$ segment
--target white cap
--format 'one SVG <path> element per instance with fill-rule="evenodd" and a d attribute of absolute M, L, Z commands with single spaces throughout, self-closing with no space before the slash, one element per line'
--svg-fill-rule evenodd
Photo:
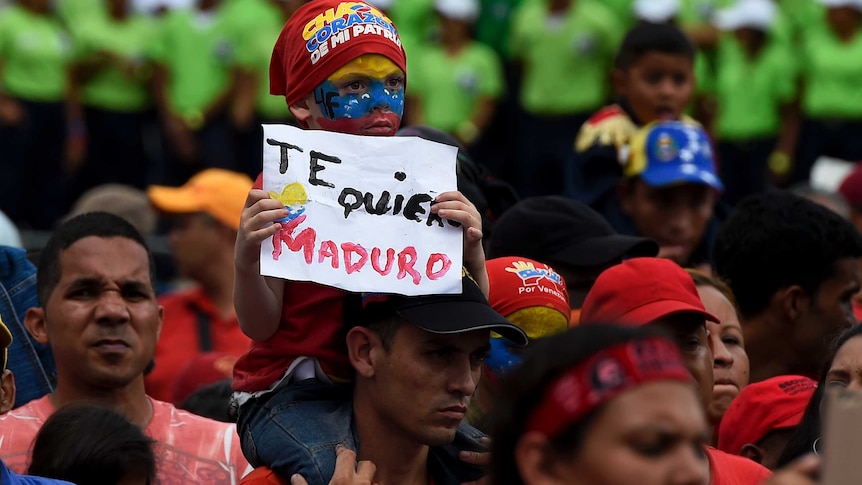
<path fill-rule="evenodd" d="M 654 23 L 663 23 L 669 21 L 678 14 L 681 8 L 681 0 L 636 0 L 633 6 L 634 14 L 638 19 Z"/>
<path fill-rule="evenodd" d="M 753 28 L 762 30 L 766 30 L 772 25 L 777 13 L 777 8 L 775 4 L 772 0 L 738 0 L 734 5 L 728 8 L 722 9 L 716 12 L 713 19 L 713 24 L 720 29 L 725 30 L 734 30 L 742 28 Z"/>
<path fill-rule="evenodd" d="M 821 4 L 827 7 L 850 7 L 862 10 L 862 0 L 818 0 Z"/>
<path fill-rule="evenodd" d="M 480 8 L 478 0 L 435 0 L 435 9 L 442 15 L 447 18 L 467 22 L 473 22 L 479 17 Z"/>
<path fill-rule="evenodd" d="M 376 8 L 384 10 L 389 9 L 395 2 L 395 0 L 365 0 L 365 2 Z"/>

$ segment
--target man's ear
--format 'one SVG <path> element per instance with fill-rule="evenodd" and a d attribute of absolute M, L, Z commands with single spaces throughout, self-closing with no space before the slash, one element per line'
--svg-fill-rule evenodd
<path fill-rule="evenodd" d="M 4 414 L 11 410 L 14 406 L 16 395 L 16 389 L 13 372 L 8 369 L 4 370 L 0 379 L 0 415 Z"/>
<path fill-rule="evenodd" d="M 743 446 L 740 453 L 740 456 L 747 458 L 757 463 L 762 463 L 764 453 L 762 449 L 756 445 L 748 443 Z"/>
<path fill-rule="evenodd" d="M 28 309 L 25 315 L 24 324 L 31 336 L 38 342 L 42 344 L 49 344 L 49 338 L 45 318 L 45 310 L 41 307 L 35 307 Z"/>
<path fill-rule="evenodd" d="M 556 469 L 557 465 L 547 439 L 544 435 L 536 432 L 528 432 L 520 437 L 515 447 L 514 459 L 524 483 L 543 485 L 549 485 L 561 483 Z"/>
<path fill-rule="evenodd" d="M 378 349 L 382 349 L 382 344 L 378 335 L 373 331 L 365 327 L 358 326 L 350 329 L 347 334 L 346 339 L 349 360 L 358 375 L 367 378 L 373 377 L 375 373 L 375 363 Z"/>
<path fill-rule="evenodd" d="M 621 69 L 613 69 L 611 76 L 611 81 L 613 88 L 615 92 L 618 97 L 625 97 L 627 94 L 627 75 L 625 71 Z"/>
<path fill-rule="evenodd" d="M 773 296 L 777 301 L 777 305 L 781 310 L 786 318 L 791 321 L 795 321 L 799 317 L 808 310 L 811 304 L 810 299 L 804 290 L 798 285 L 793 285 L 788 287 L 781 289 Z"/>
<path fill-rule="evenodd" d="M 303 99 L 289 106 L 289 110 L 294 117 L 301 126 L 307 128 L 308 126 L 308 120 L 311 118 L 312 114 L 306 99 Z"/>

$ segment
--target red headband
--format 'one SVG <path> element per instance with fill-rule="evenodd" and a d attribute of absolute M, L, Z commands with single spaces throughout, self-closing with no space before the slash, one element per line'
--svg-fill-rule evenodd
<path fill-rule="evenodd" d="M 607 402 L 619 394 L 647 382 L 669 380 L 691 383 L 692 379 L 675 344 L 662 338 L 652 337 L 647 339 L 627 342 L 601 351 L 585 361 L 574 366 L 555 379 L 545 393 L 542 400 L 530 415 L 525 431 L 537 431 L 549 437 L 555 436 L 599 406 Z"/>

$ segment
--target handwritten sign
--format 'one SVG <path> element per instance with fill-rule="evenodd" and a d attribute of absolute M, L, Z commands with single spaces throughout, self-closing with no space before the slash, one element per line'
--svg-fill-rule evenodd
<path fill-rule="evenodd" d="M 395 293 L 409 295 L 460 293 L 463 234 L 457 222 L 442 219 L 429 210 L 437 194 L 457 189 L 456 168 L 457 148 L 413 137 L 371 137 L 301 129 L 284 125 L 264 125 L 263 187 L 291 213 L 280 222 L 282 229 L 261 246 L 261 274 L 292 280 L 316 282 L 350 291 Z"/>

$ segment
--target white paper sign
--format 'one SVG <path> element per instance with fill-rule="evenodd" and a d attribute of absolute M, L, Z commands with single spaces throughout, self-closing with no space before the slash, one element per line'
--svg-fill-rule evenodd
<path fill-rule="evenodd" d="M 281 222 L 282 230 L 261 245 L 261 274 L 293 280 L 311 281 L 351 291 L 395 293 L 409 295 L 460 293 L 463 232 L 456 224 L 430 213 L 430 204 L 439 193 L 455 190 L 457 148 L 413 137 L 376 137 L 349 135 L 317 130 L 304 130 L 284 125 L 264 125 L 263 187 L 292 213 Z"/>

